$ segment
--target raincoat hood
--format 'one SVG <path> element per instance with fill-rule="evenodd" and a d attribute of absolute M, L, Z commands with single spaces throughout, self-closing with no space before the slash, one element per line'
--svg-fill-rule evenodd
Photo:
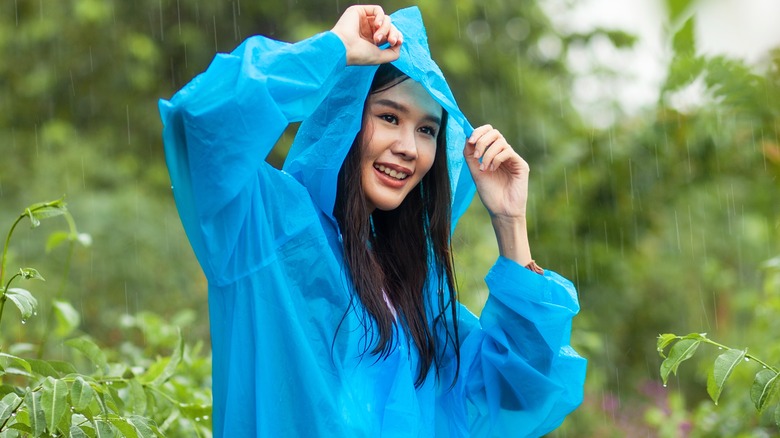
<path fill-rule="evenodd" d="M 301 124 L 285 163 L 284 170 L 293 176 L 307 188 L 315 204 L 331 218 L 335 202 L 338 173 L 347 154 L 361 128 L 363 109 L 374 74 L 379 66 L 348 66 L 341 72 L 329 94 L 310 116 Z M 475 186 L 463 156 L 463 148 L 473 129 L 458 107 L 441 70 L 431 58 L 427 37 L 419 9 L 410 7 L 391 14 L 393 24 L 399 29 L 404 39 L 398 59 L 391 63 L 397 68 L 424 87 L 430 94 L 448 113 L 447 130 L 447 154 L 452 192 L 452 228 L 468 206 L 475 192 Z"/>

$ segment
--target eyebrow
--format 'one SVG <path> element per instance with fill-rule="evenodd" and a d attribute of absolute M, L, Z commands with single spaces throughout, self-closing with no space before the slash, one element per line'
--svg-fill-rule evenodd
<path fill-rule="evenodd" d="M 409 108 L 402 104 L 392 100 L 388 99 L 379 99 L 374 102 L 374 104 L 378 104 L 390 107 L 400 112 L 405 114 L 409 114 L 410 112 Z M 439 127 L 441 124 L 441 118 L 431 114 L 427 114 L 422 118 L 425 120 L 437 124 Z"/>

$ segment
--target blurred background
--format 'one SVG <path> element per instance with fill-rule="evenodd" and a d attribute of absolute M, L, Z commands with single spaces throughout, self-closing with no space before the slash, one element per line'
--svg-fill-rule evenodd
<path fill-rule="evenodd" d="M 780 55 L 780 4 L 772 0 L 634 0 L 619 2 L 603 0 L 427 0 L 419 5 L 428 28 L 430 45 L 463 110 L 474 125 L 489 123 L 499 128 L 532 166 L 531 240 L 537 262 L 571 279 L 579 289 L 582 311 L 574 322 L 572 343 L 589 362 L 585 404 L 551 435 L 561 437 L 661 436 L 666 437 L 778 436 L 772 411 L 758 416 L 748 395 L 756 364 L 736 370 L 716 407 L 706 396 L 706 371 L 718 353 L 705 346 L 665 389 L 660 382 L 656 337 L 661 333 L 704 333 L 730 346 L 744 348 L 771 364 L 780 364 Z M 140 312 L 153 312 L 168 320 L 187 311 L 186 339 L 208 341 L 207 287 L 176 214 L 163 155 L 157 99 L 166 98 L 206 68 L 216 52 L 228 52 L 253 33 L 293 42 L 330 28 L 349 3 L 340 1 L 158 0 L 4 0 L 0 6 L 0 231 L 2 235 L 28 204 L 65 196 L 81 232 L 92 235 L 92 246 L 75 249 L 65 296 L 81 314 L 80 330 L 110 346 L 123 340 L 117 321 Z M 488 218 L 476 199 L 453 237 L 461 300 L 478 314 L 488 293 L 482 279 L 498 254 Z M 21 227 L 9 252 L 14 265 L 35 265 L 45 277 L 61 272 L 66 251 L 45 253 L 47 234 L 66 226 L 50 221 L 43 232 Z M 34 317 L 21 326 L 15 316 L 2 319 L 0 342 L 33 342 L 43 323 Z M 292 126 L 268 160 L 280 165 L 296 128 Z M 56 281 L 35 289 L 44 312 L 55 292 Z M 386 1 L 387 12 L 411 5 L 409 1 Z"/>

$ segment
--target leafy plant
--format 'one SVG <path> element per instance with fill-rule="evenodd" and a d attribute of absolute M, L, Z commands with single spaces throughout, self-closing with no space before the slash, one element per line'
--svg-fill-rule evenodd
<path fill-rule="evenodd" d="M 79 325 L 80 315 L 70 304 L 62 299 L 64 280 L 51 305 L 50 320 L 56 327 L 49 331 L 49 320 L 45 323 L 43 336 L 38 347 L 38 358 L 28 357 L 36 347 L 29 343 L 15 343 L 3 348 L 4 338 L 0 332 L 0 438 L 55 436 L 86 437 L 117 437 L 210 436 L 211 397 L 206 384 L 210 368 L 209 358 L 200 356 L 202 346 L 189 347 L 185 345 L 179 329 L 148 313 L 125 317 L 121 322 L 127 338 L 143 340 L 143 348 L 129 341 L 122 344 L 119 351 L 101 348 L 87 335 L 64 338 L 71 335 Z M 64 242 L 71 242 L 65 273 L 66 278 L 74 243 L 90 244 L 91 237 L 78 233 L 64 199 L 29 206 L 12 224 L 3 247 L 0 276 L 0 322 L 5 303 L 11 300 L 20 312 L 22 324 L 37 313 L 38 301 L 30 291 L 12 285 L 24 279 L 44 279 L 35 268 L 21 268 L 5 281 L 11 236 L 19 223 L 28 218 L 35 228 L 45 219 L 64 216 L 69 225 L 69 232 L 56 232 L 50 236 L 47 246 L 49 250 Z M 52 335 L 60 339 L 60 346 L 69 347 L 65 360 L 40 359 L 46 343 Z M 175 322 L 185 325 L 194 320 L 186 311 L 173 318 Z"/>
<path fill-rule="evenodd" d="M 780 429 L 780 403 L 777 399 L 780 392 L 780 370 L 770 365 L 744 349 L 732 348 L 707 338 L 706 334 L 693 333 L 683 336 L 672 334 L 659 334 L 657 345 L 658 352 L 665 358 L 660 367 L 661 376 L 665 387 L 670 374 L 676 374 L 681 363 L 693 357 L 701 344 L 709 344 L 724 352 L 718 355 L 708 373 L 707 386 L 707 391 L 713 402 L 717 404 L 726 381 L 732 374 L 736 367 L 746 362 L 754 362 L 762 367 L 756 374 L 750 392 L 750 396 L 759 414 L 769 408 L 776 403 L 774 414 L 776 424 Z M 670 345 L 669 355 L 665 356 L 665 351 Z"/>

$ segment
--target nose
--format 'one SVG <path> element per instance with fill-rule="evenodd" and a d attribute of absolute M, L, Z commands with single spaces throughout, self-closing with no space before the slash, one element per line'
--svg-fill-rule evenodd
<path fill-rule="evenodd" d="M 394 154 L 399 155 L 403 160 L 410 161 L 417 159 L 418 155 L 418 151 L 414 129 L 403 129 L 399 134 L 392 146 L 391 150 Z"/>

